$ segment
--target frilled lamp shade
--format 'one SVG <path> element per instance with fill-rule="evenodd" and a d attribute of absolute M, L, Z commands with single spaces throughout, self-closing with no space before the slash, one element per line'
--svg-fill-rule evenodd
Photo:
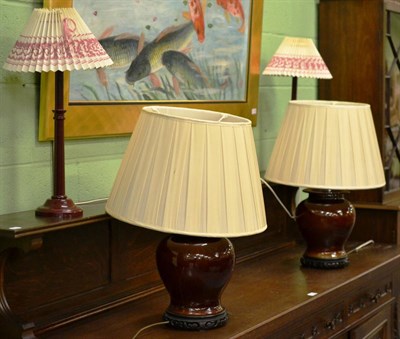
<path fill-rule="evenodd" d="M 38 72 L 83 70 L 109 66 L 113 62 L 78 13 L 75 8 L 59 8 L 53 9 L 39 8 L 34 10 L 28 22 L 4 64 L 4 68 L 10 71 L 25 72 Z"/>
<path fill-rule="evenodd" d="M 234 261 L 234 251 L 231 243 L 223 237 L 238 237 L 260 233 L 267 228 L 258 164 L 250 120 L 224 113 L 184 108 L 148 106 L 143 109 L 132 136 L 105 209 L 112 217 L 134 225 L 173 234 L 162 241 L 157 250 L 157 265 L 162 279 L 171 297 L 171 302 L 164 316 L 172 326 L 188 329 L 204 329 L 221 326 L 227 321 L 227 313 L 220 303 L 221 294 L 232 273 Z"/>
<path fill-rule="evenodd" d="M 307 243 L 307 248 L 302 260 L 304 266 L 330 268 L 343 267 L 349 263 L 344 247 L 353 227 L 355 220 L 355 209 L 343 196 L 344 191 L 370 189 L 385 186 L 385 181 L 383 167 L 370 107 L 368 104 L 324 101 L 291 101 L 288 106 L 285 117 L 276 141 L 265 176 L 266 180 L 286 185 L 308 188 L 309 197 L 296 208 L 296 220 Z"/>
<path fill-rule="evenodd" d="M 281 44 L 264 70 L 262 74 L 264 75 L 281 76 L 288 76 L 292 77 L 292 100 L 296 100 L 297 96 L 297 77 L 323 79 L 331 79 L 332 76 L 324 61 L 321 56 L 312 40 L 308 38 L 285 37 Z"/>
<path fill-rule="evenodd" d="M 35 211 L 37 216 L 69 218 L 82 216 L 82 210 L 73 203 L 65 194 L 64 133 L 64 121 L 65 117 L 64 102 L 64 82 L 63 71 L 82 70 L 103 67 L 111 65 L 112 61 L 81 18 L 75 8 L 62 8 L 50 9 L 40 8 L 34 10 L 27 24 L 8 57 L 4 65 L 5 70 L 20 72 L 55 72 L 55 96 L 54 125 L 53 178 L 53 196 Z"/>

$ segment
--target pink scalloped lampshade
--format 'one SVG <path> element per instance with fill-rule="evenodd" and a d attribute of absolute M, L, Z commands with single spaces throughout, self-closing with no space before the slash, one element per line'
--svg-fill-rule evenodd
<path fill-rule="evenodd" d="M 108 66 L 113 63 L 111 59 L 84 22 L 78 13 L 74 8 L 56 8 L 52 9 L 40 8 L 36 8 L 33 12 L 28 22 L 5 62 L 4 67 L 8 71 L 29 72 L 68 71 L 90 69 Z"/>
<path fill-rule="evenodd" d="M 266 75 L 300 77 L 324 79 L 331 79 L 332 76 L 325 63 L 311 39 L 307 38 L 285 37 L 283 41 L 264 70 L 262 74 Z"/>

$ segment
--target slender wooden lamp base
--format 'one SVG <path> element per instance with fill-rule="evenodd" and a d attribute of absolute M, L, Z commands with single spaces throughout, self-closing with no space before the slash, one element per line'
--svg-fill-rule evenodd
<path fill-rule="evenodd" d="M 46 217 L 57 217 L 65 219 L 80 217 L 83 215 L 83 210 L 75 205 L 73 201 L 65 196 L 61 197 L 53 197 L 46 200 L 43 206 L 38 207 L 35 212 L 35 216 Z"/>
<path fill-rule="evenodd" d="M 54 116 L 54 144 L 53 149 L 54 153 L 53 160 L 53 194 L 51 198 L 46 200 L 43 206 L 38 207 L 35 212 L 35 215 L 39 217 L 56 217 L 66 219 L 80 217 L 83 215 L 83 210 L 76 206 L 72 200 L 65 195 L 65 166 L 64 143 L 64 122 L 65 118 L 64 99 L 64 75 L 62 71 L 55 71 L 55 109 L 53 110 Z"/>

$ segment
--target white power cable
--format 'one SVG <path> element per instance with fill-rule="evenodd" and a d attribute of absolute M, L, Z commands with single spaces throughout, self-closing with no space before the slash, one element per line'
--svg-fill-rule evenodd
<path fill-rule="evenodd" d="M 291 219 L 295 220 L 295 216 L 291 214 L 284 204 L 283 203 L 275 192 L 272 188 L 268 183 L 267 181 L 262 178 L 260 178 L 262 182 L 266 185 L 274 196 L 285 211 Z"/>

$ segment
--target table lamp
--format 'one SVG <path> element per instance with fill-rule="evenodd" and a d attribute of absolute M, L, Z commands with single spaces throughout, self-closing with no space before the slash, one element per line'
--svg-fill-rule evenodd
<path fill-rule="evenodd" d="M 36 216 L 70 218 L 82 216 L 83 212 L 65 193 L 64 127 L 65 112 L 64 107 L 64 80 L 63 71 L 83 70 L 108 66 L 113 62 L 74 8 L 57 8 L 53 9 L 39 8 L 34 10 L 27 24 L 8 57 L 4 65 L 5 70 L 20 72 L 55 72 L 55 97 L 54 122 L 53 165 L 53 195 L 41 206 L 36 211 Z"/>
<path fill-rule="evenodd" d="M 267 227 L 264 203 L 253 134 L 250 120 L 229 114 L 203 110 L 162 106 L 148 106 L 143 108 L 129 143 L 106 206 L 107 213 L 117 219 L 130 224 L 170 234 L 157 246 L 156 257 L 158 271 L 170 296 L 170 303 L 163 317 L 172 327 L 190 330 L 203 330 L 223 326 L 227 320 L 227 313 L 220 301 L 221 295 L 232 274 L 235 261 L 234 249 L 227 237 L 238 237 L 256 234 L 264 231 Z"/>
<path fill-rule="evenodd" d="M 268 181 L 296 187 L 304 187 L 309 196 L 297 206 L 295 218 L 306 244 L 306 250 L 301 260 L 302 266 L 318 268 L 343 268 L 349 263 L 345 245 L 354 225 L 356 216 L 354 206 L 344 198 L 345 191 L 377 188 L 385 185 L 385 180 L 382 162 L 371 112 L 369 104 L 357 103 L 313 100 L 309 101 L 289 101 L 284 120 L 278 134 L 264 178 Z"/>
<path fill-rule="evenodd" d="M 264 75 L 285 76 L 292 76 L 292 89 L 291 100 L 297 100 L 297 87 L 298 77 L 324 79 L 331 79 L 332 76 L 326 65 L 314 44 L 311 38 L 285 37 L 281 44 L 264 70 L 262 74 Z"/>

